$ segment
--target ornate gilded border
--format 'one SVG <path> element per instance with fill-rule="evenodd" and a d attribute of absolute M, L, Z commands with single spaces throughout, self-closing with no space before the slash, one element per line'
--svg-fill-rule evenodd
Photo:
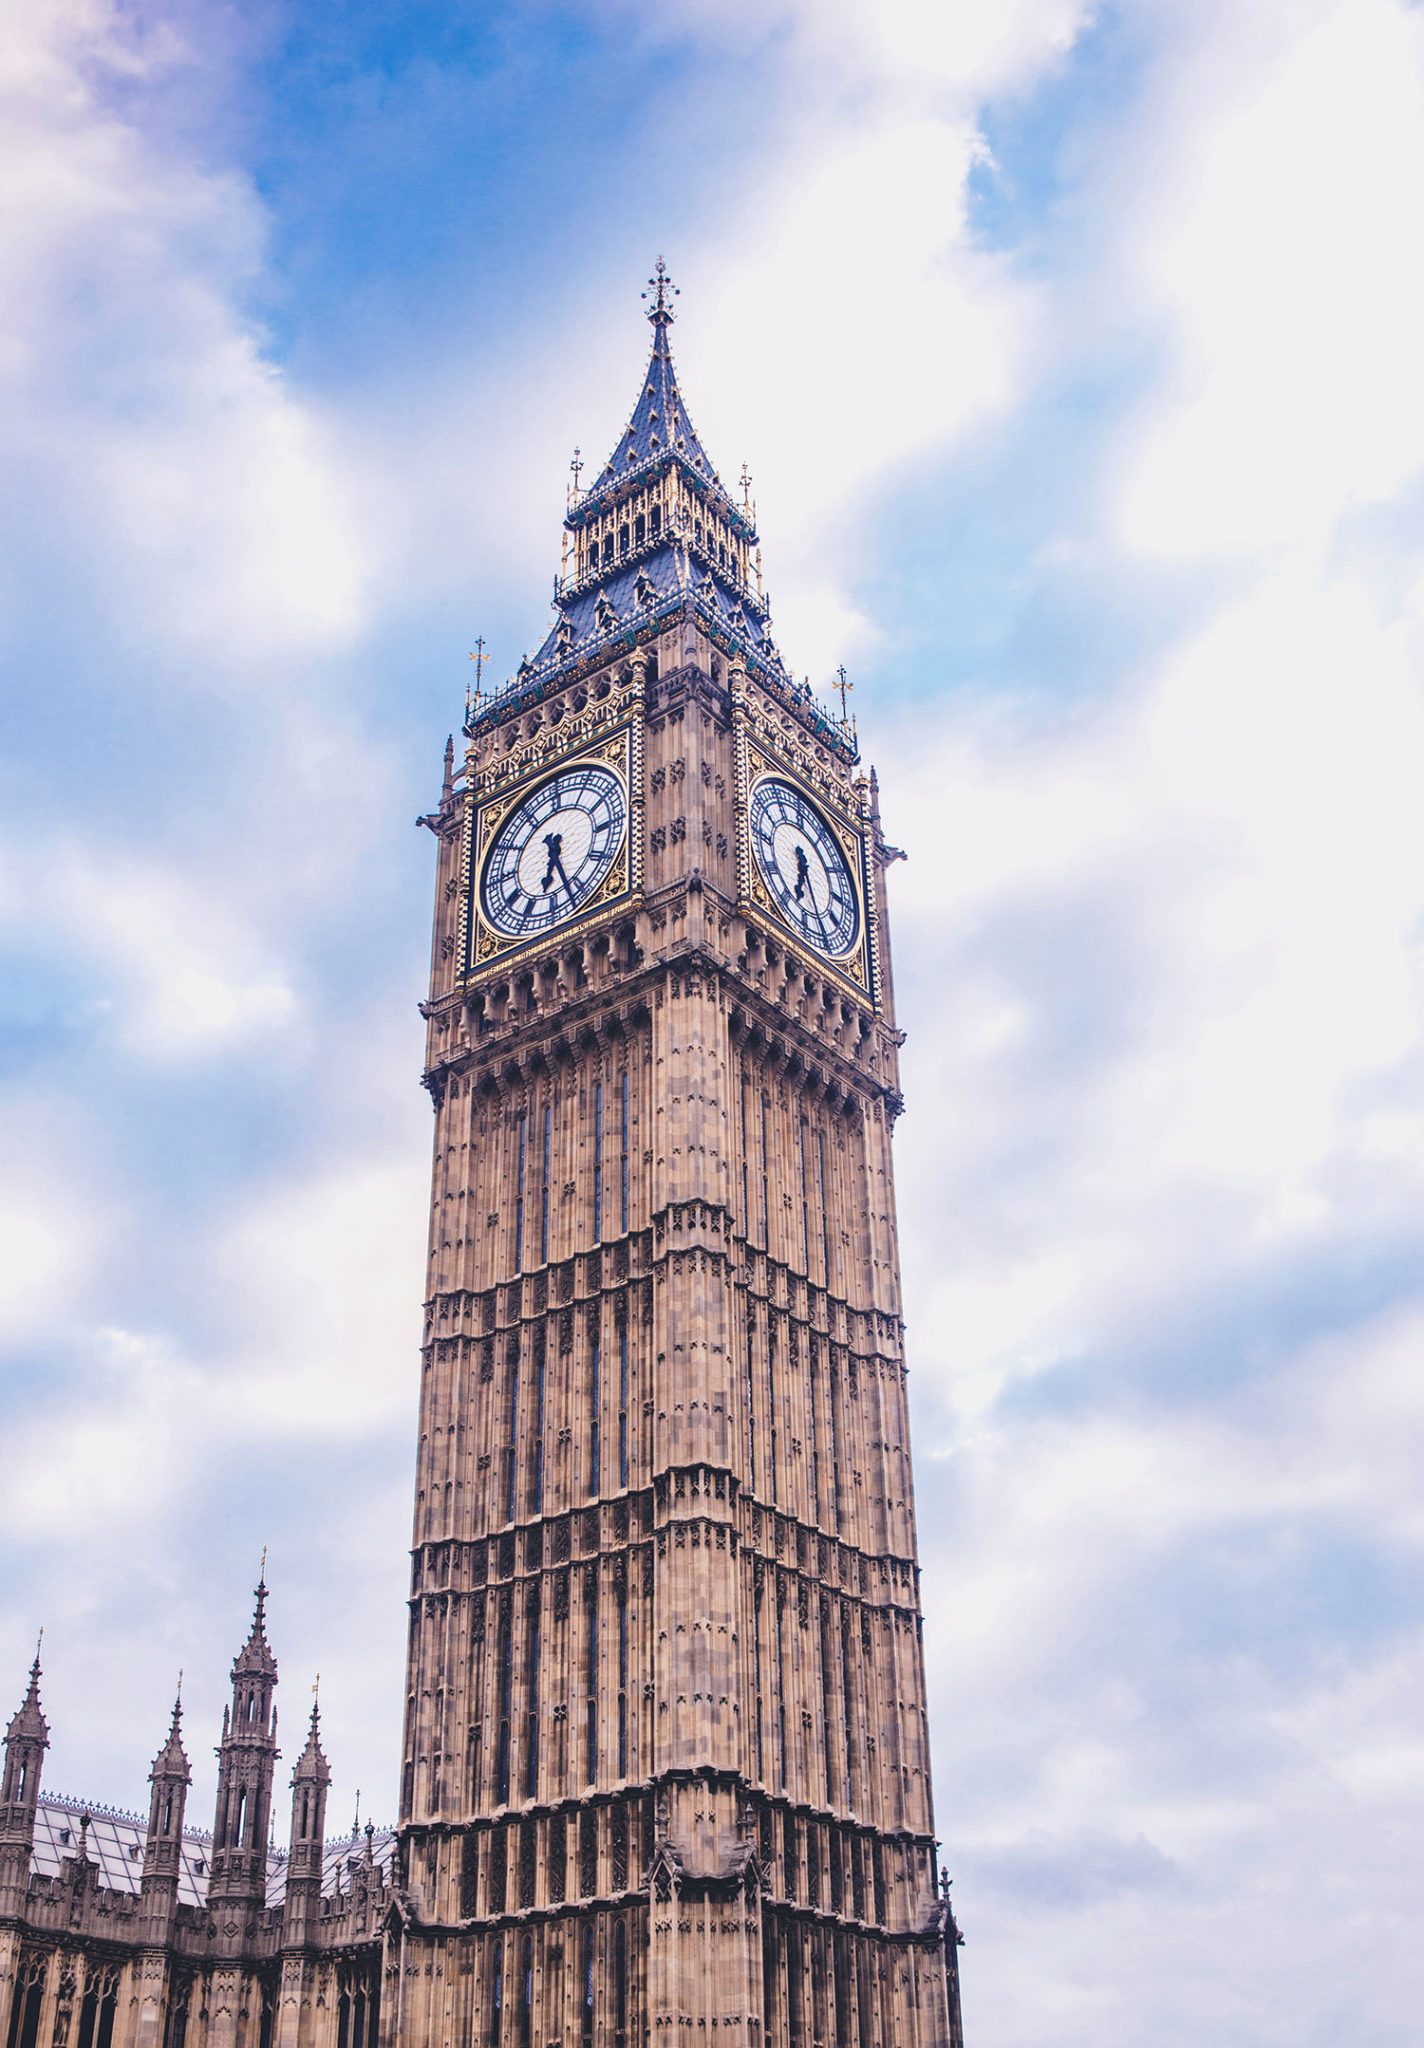
<path fill-rule="evenodd" d="M 640 898 L 644 881 L 644 809 L 643 738 L 641 722 L 631 718 L 590 745 L 574 745 L 561 754 L 546 753 L 535 770 L 490 792 L 472 791 L 467 799 L 462 837 L 457 955 L 462 963 L 462 982 L 472 981 L 519 958 L 555 949 L 614 908 Z M 496 931 L 481 914 L 477 879 L 496 832 L 512 810 L 549 777 L 588 761 L 611 767 L 625 785 L 629 819 L 622 846 L 608 874 L 574 917 L 535 936 L 511 938 Z"/>
<path fill-rule="evenodd" d="M 734 708 L 735 736 L 736 862 L 739 904 L 754 911 L 775 929 L 783 941 L 822 973 L 830 974 L 861 1000 L 879 1006 L 878 977 L 875 969 L 878 941 L 866 826 L 831 794 L 826 777 L 811 778 L 800 771 L 800 765 L 771 752 L 752 737 L 743 711 Z M 796 784 L 830 826 L 844 851 L 857 893 L 860 917 L 857 943 L 850 952 L 831 957 L 805 945 L 784 918 L 761 877 L 750 846 L 749 809 L 752 790 L 767 775 Z"/>

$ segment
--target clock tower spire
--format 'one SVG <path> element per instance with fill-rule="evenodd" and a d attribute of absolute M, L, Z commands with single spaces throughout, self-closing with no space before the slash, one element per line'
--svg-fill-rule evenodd
<path fill-rule="evenodd" d="M 731 2048 L 794 2048 L 814 2039 L 862 2048 L 956 2048 L 957 1958 L 935 1869 L 890 1137 L 900 1101 L 885 922 L 886 842 L 848 730 L 787 673 L 761 596 L 752 508 L 725 491 L 683 403 L 669 345 L 674 288 L 661 261 L 649 286 L 653 349 L 626 428 L 588 490 L 571 493 L 554 617 L 539 650 L 470 714 L 467 751 L 429 820 L 440 850 L 426 1072 L 436 1123 L 414 1536 L 400 1851 L 404 1880 L 400 2042 L 639 2044 L 709 2027 Z"/>

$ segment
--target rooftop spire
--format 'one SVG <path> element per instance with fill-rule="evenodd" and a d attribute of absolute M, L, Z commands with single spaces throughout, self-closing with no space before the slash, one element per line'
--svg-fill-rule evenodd
<path fill-rule="evenodd" d="M 253 1619 L 248 1638 L 234 1663 L 233 1674 L 235 1679 L 240 1673 L 263 1672 L 275 1676 L 276 1662 L 265 1633 L 265 1608 L 268 1596 L 265 1574 L 267 1550 L 264 1545 L 258 1583 L 254 1593 L 255 1603 Z"/>
<path fill-rule="evenodd" d="M 661 255 L 643 296 L 654 332 L 651 355 L 639 394 L 621 439 L 587 495 L 574 497 L 570 516 L 575 519 L 610 486 L 617 486 L 636 471 L 674 456 L 702 482 L 719 491 L 730 511 L 731 504 L 693 428 L 679 390 L 670 347 L 669 331 L 674 317 L 672 302 L 678 294 Z"/>
<path fill-rule="evenodd" d="M 7 1730 L 7 1740 L 28 1739 L 44 1746 L 48 1744 L 48 1726 L 40 1704 L 39 1683 L 42 1674 L 41 1657 L 43 1632 L 41 1628 L 30 1670 L 26 1693 Z"/>
<path fill-rule="evenodd" d="M 314 1697 L 311 1710 L 306 1744 L 295 1766 L 293 1782 L 315 1779 L 326 1785 L 330 1778 L 330 1769 L 321 1747 L 319 1698 Z M 317 1686 L 313 1685 L 313 1694 L 317 1694 Z"/>
<path fill-rule="evenodd" d="M 161 1775 L 174 1775 L 186 1783 L 190 1777 L 189 1764 L 183 1745 L 181 1731 L 182 1709 L 181 1693 L 182 1675 L 180 1670 L 177 1694 L 173 1704 L 168 1734 L 153 1763 L 150 1775 L 151 1779 Z"/>

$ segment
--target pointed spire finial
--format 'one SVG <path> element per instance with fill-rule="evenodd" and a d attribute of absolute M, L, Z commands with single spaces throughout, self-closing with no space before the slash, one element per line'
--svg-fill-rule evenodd
<path fill-rule="evenodd" d="M 580 495 L 580 482 L 582 470 L 584 464 L 580 447 L 576 445 L 571 462 L 569 466 L 572 478 L 571 502 L 576 503 Z"/>
<path fill-rule="evenodd" d="M 160 1776 L 178 1772 L 187 1782 L 188 1762 L 183 1748 L 181 1728 L 182 1716 L 182 1686 L 183 1674 L 180 1669 L 177 1687 L 171 1713 L 168 1733 L 154 1760 L 150 1777 L 151 1783 Z"/>
<path fill-rule="evenodd" d="M 743 493 L 743 508 L 751 513 L 750 487 L 753 479 L 748 465 L 744 459 L 739 479 L 739 483 Z"/>
<path fill-rule="evenodd" d="M 45 1631 L 42 1627 L 35 1639 L 35 1660 L 29 1669 L 29 1685 L 25 1690 L 25 1701 L 19 1712 L 25 1712 L 25 1708 L 37 1708 L 39 1704 L 39 1680 L 43 1674 L 39 1660 L 39 1655 L 45 1646 Z"/>
<path fill-rule="evenodd" d="M 467 679 L 465 718 L 465 730 L 469 729 L 473 716 L 480 710 L 482 699 L 482 675 L 485 664 L 491 659 L 482 635 L 476 640 L 476 650 L 469 654 L 468 659 L 474 665 L 473 684 Z"/>
<path fill-rule="evenodd" d="M 659 254 L 653 275 L 648 280 L 648 288 L 642 295 L 645 300 L 652 299 L 646 316 L 656 328 L 669 326 L 675 317 L 670 300 L 679 295 L 679 290 L 672 282 L 663 256 Z"/>

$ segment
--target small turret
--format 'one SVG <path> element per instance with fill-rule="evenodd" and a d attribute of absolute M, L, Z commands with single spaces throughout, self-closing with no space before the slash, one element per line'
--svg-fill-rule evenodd
<path fill-rule="evenodd" d="M 275 1763 L 280 1753 L 276 1743 L 277 1717 L 272 1697 L 278 1680 L 277 1662 L 265 1635 L 265 1558 L 255 1595 L 255 1612 L 249 1636 L 232 1665 L 232 1702 L 224 1711 L 223 1736 L 217 1751 L 219 1770 L 209 1897 L 260 1906 L 265 1901 L 268 1835 Z"/>
<path fill-rule="evenodd" d="M 170 1882 L 176 1888 L 181 1862 L 181 1848 L 187 1791 L 191 1781 L 191 1771 L 181 1737 L 181 1689 L 174 1702 L 167 1738 L 155 1757 L 150 1774 L 151 1800 L 144 1856 L 143 1889 Z"/>
<path fill-rule="evenodd" d="M 40 1650 L 37 1646 L 25 1695 L 5 1735 L 3 1776 L 0 1780 L 0 1844 L 32 1845 L 44 1754 L 49 1745 L 49 1728 L 40 1704 L 39 1685 L 41 1674 Z"/>
<path fill-rule="evenodd" d="M 331 1777 L 330 1767 L 321 1747 L 319 1705 L 314 1701 L 306 1745 L 294 1768 L 291 1832 L 283 1932 L 283 1946 L 306 1940 L 309 1928 L 319 1916 L 327 1798 Z"/>
<path fill-rule="evenodd" d="M 38 1645 L 24 1698 L 5 1734 L 3 1770 L 0 1774 L 0 1922 L 22 1915 L 28 1889 L 43 1758 L 50 1735 L 39 1701 L 40 1657 Z"/>

